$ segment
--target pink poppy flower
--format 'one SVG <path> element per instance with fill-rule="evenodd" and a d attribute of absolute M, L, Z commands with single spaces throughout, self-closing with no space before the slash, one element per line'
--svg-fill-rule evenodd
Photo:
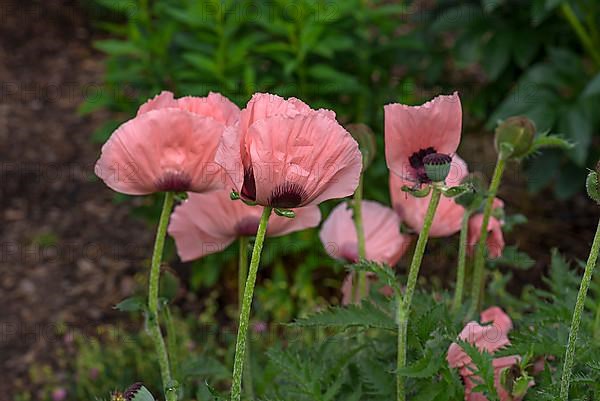
<path fill-rule="evenodd" d="M 405 223 L 419 233 L 422 228 L 431 195 L 423 198 L 417 198 L 401 190 L 404 185 L 412 187 L 413 183 L 409 180 L 398 176 L 391 172 L 389 181 L 390 191 L 393 207 Z M 464 211 L 463 207 L 455 203 L 453 199 L 442 196 L 432 223 L 430 234 L 431 237 L 444 237 L 452 235 L 460 230 Z M 468 174 L 468 168 L 466 162 L 457 155 L 454 155 L 449 175 L 446 180 L 447 185 L 452 186 L 459 185 Z"/>
<path fill-rule="evenodd" d="M 474 345 L 482 352 L 494 353 L 498 350 L 510 344 L 508 333 L 512 328 L 512 320 L 498 307 L 491 307 L 481 313 L 481 323 L 492 323 L 483 326 L 475 322 L 469 322 L 459 335 L 460 339 Z M 478 370 L 473 364 L 471 359 L 458 344 L 452 343 L 448 349 L 447 360 L 450 367 L 459 369 L 465 385 L 465 401 L 489 401 L 482 393 L 472 393 L 474 389 L 481 380 L 474 372 Z M 515 355 L 496 358 L 493 361 L 495 388 L 501 401 L 519 401 L 523 397 L 515 398 L 505 389 L 502 383 L 502 377 L 505 370 L 517 365 L 521 360 L 520 356 Z M 535 383 L 531 382 L 530 387 Z"/>
<path fill-rule="evenodd" d="M 241 201 L 231 201 L 229 190 L 220 190 L 202 194 L 190 193 L 188 199 L 174 209 L 168 229 L 169 234 L 174 238 L 178 253 L 182 261 L 188 261 L 202 257 L 212 253 L 220 252 L 241 236 L 252 236 L 256 235 L 257 230 L 262 211 L 260 207 L 252 207 Z M 312 227 L 316 227 L 320 222 L 321 216 L 318 206 L 312 206 L 296 210 L 296 218 L 288 218 L 275 215 L 271 216 L 267 230 L 267 236 L 279 236 Z"/>
<path fill-rule="evenodd" d="M 400 233 L 400 217 L 391 209 L 373 201 L 362 201 L 363 224 L 366 252 L 366 259 L 387 264 L 391 266 L 395 265 L 407 249 L 411 238 Z M 358 241 L 353 218 L 353 209 L 344 202 L 335 207 L 323 224 L 320 233 L 320 239 L 327 252 L 331 257 L 353 263 L 358 261 Z"/>
<path fill-rule="evenodd" d="M 241 114 L 238 129 L 228 129 L 224 134 L 215 159 L 228 173 L 235 189 L 245 199 L 264 206 L 291 208 L 317 204 L 328 199 L 339 198 L 351 195 L 357 187 L 362 166 L 362 158 L 356 142 L 351 136 L 335 119 L 335 114 L 328 110 L 314 110 L 298 99 L 285 99 L 271 94 L 255 94 Z"/>
<path fill-rule="evenodd" d="M 490 258 L 497 258 L 501 256 L 505 246 L 505 243 L 502 230 L 502 226 L 503 222 L 491 216 L 488 225 L 488 236 L 486 242 Z M 469 253 L 473 254 L 475 248 L 480 238 L 482 224 L 483 224 L 483 213 L 477 213 L 469 219 L 468 244 Z M 503 208 L 503 201 L 497 198 L 493 202 L 493 209 L 499 208 Z"/>
<path fill-rule="evenodd" d="M 221 95 L 212 93 L 206 98 L 195 98 L 189 97 L 175 100 L 170 92 L 163 92 L 140 107 L 137 116 L 120 126 L 103 146 L 101 155 L 95 166 L 95 172 L 109 187 L 118 192 L 133 195 L 141 195 L 165 191 L 178 191 L 203 192 L 223 188 L 226 182 L 222 169 L 213 161 L 221 137 L 227 126 L 236 122 L 239 117 L 239 109 Z"/>
<path fill-rule="evenodd" d="M 165 108 L 177 108 L 206 117 L 210 117 L 227 126 L 235 125 L 238 121 L 240 116 L 240 108 L 228 99 L 219 93 L 210 92 L 207 97 L 202 97 L 186 96 L 175 100 L 173 93 L 167 91 L 163 91 L 152 99 L 149 100 L 138 109 L 137 116 L 150 111 Z"/>
<path fill-rule="evenodd" d="M 416 183 L 426 183 L 430 182 L 425 172 L 423 158 L 430 154 L 439 153 L 451 156 L 455 153 L 460 142 L 462 122 L 462 112 L 460 98 L 456 92 L 448 96 L 439 96 L 420 106 L 409 106 L 401 104 L 389 104 L 384 107 L 385 139 L 385 148 L 387 165 L 393 174 Z"/>
<path fill-rule="evenodd" d="M 400 217 L 391 209 L 373 201 L 362 201 L 363 226 L 365 237 L 366 259 L 388 264 L 391 266 L 395 265 L 406 251 L 410 243 L 410 237 L 400 233 Z M 321 228 L 320 239 L 328 254 L 334 258 L 353 263 L 358 261 L 358 241 L 353 218 L 353 211 L 349 205 L 341 202 L 331 213 Z M 342 304 L 346 305 L 352 302 L 353 286 L 353 274 L 348 274 L 344 280 L 342 287 Z M 380 289 L 385 296 L 391 296 L 392 289 L 385 286 Z M 377 279 L 374 274 L 367 274 L 369 284 Z"/>

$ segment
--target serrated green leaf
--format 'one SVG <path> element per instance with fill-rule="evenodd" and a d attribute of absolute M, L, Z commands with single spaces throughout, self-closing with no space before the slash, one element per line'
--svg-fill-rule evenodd
<path fill-rule="evenodd" d="M 365 300 L 359 305 L 354 304 L 343 307 L 332 307 L 308 317 L 298 319 L 290 325 L 301 327 L 334 327 L 344 329 L 351 327 L 357 327 L 378 328 L 388 330 L 396 330 L 397 327 L 394 318 L 376 306 L 369 300 Z"/>
<path fill-rule="evenodd" d="M 490 265 L 495 266 L 501 265 L 508 266 L 519 269 L 523 270 L 527 270 L 535 265 L 535 261 L 526 253 L 518 250 L 517 246 L 506 246 L 503 251 L 502 256 L 493 260 L 490 260 Z"/>

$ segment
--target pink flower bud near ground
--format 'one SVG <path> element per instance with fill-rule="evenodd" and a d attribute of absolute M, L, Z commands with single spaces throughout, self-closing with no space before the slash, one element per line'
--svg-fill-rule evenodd
<path fill-rule="evenodd" d="M 476 322 L 469 322 L 459 335 L 460 339 L 476 346 L 480 351 L 492 354 L 510 344 L 508 333 L 512 328 L 512 320 L 498 307 L 492 307 L 481 312 L 481 322 L 489 325 L 481 325 Z M 448 349 L 447 360 L 450 367 L 459 369 L 465 385 L 465 401 L 488 401 L 487 397 L 479 393 L 472 393 L 480 380 L 474 372 L 478 369 L 473 364 L 471 359 L 457 343 L 452 343 Z M 522 397 L 515 398 L 505 389 L 502 383 L 502 377 L 505 370 L 517 365 L 522 358 L 517 355 L 494 358 L 493 363 L 495 388 L 501 401 L 520 401 Z M 529 386 L 533 386 L 534 382 L 530 382 Z"/>
<path fill-rule="evenodd" d="M 421 198 L 417 198 L 401 190 L 404 185 L 411 187 L 415 184 L 409 180 L 398 176 L 391 171 L 389 181 L 390 191 L 393 207 L 405 223 L 418 233 L 422 228 L 431 195 Z M 442 197 L 435 214 L 430 232 L 430 237 L 444 237 L 452 235 L 460 230 L 463 216 L 465 211 L 463 207 L 455 202 L 453 198 Z M 468 175 L 468 168 L 466 162 L 457 155 L 453 157 L 450 172 L 446 180 L 447 186 L 455 186 L 461 184 L 462 180 Z"/>
<path fill-rule="evenodd" d="M 502 222 L 491 215 L 488 225 L 488 230 L 489 234 L 487 238 L 486 244 L 490 258 L 497 258 L 501 256 L 505 246 L 505 242 L 502 230 Z M 472 216 L 469 221 L 468 240 L 468 249 L 470 254 L 473 254 L 475 248 L 480 239 L 481 229 L 483 222 L 483 213 L 479 213 Z M 502 200 L 495 198 L 492 209 L 503 208 L 504 204 Z"/>
<path fill-rule="evenodd" d="M 384 107 L 385 137 L 385 149 L 387 165 L 392 174 L 410 181 L 420 183 L 427 183 L 431 180 L 426 176 L 423 160 L 427 155 L 437 153 L 453 156 L 457 149 L 461 139 L 462 117 L 461 103 L 458 93 L 447 96 L 439 96 L 419 106 L 409 106 L 401 104 L 389 104 Z"/>
<path fill-rule="evenodd" d="M 241 112 L 239 126 L 224 133 L 216 155 L 216 162 L 224 168 L 232 181 L 234 189 L 239 192 L 242 198 L 260 205 L 282 208 L 292 208 L 316 205 L 326 200 L 352 195 L 358 185 L 362 164 L 362 158 L 356 140 L 335 120 L 335 113 L 328 110 L 314 110 L 300 100 L 293 98 L 287 100 L 275 95 L 256 93 Z"/>
<path fill-rule="evenodd" d="M 121 125 L 111 136 L 102 148 L 102 153 L 95 167 L 95 172 L 109 187 L 118 192 L 133 195 L 142 195 L 157 192 L 170 191 L 181 192 L 185 191 L 202 192 L 224 188 L 226 183 L 226 176 L 220 167 L 214 160 L 219 141 L 226 129 L 237 123 L 239 116 L 239 109 L 223 96 L 213 93 L 204 98 L 187 97 L 175 100 L 171 92 L 164 92 L 141 106 L 136 117 Z"/>
<path fill-rule="evenodd" d="M 220 190 L 202 194 L 190 193 L 187 200 L 175 208 L 168 230 L 169 234 L 175 239 L 177 251 L 182 261 L 189 261 L 223 250 L 241 236 L 255 236 L 263 208 L 250 206 L 239 200 L 230 200 L 230 190 Z M 318 206 L 309 206 L 295 210 L 295 218 L 288 218 L 274 215 L 270 217 L 266 235 L 275 237 L 317 226 L 320 222 L 321 216 Z"/>

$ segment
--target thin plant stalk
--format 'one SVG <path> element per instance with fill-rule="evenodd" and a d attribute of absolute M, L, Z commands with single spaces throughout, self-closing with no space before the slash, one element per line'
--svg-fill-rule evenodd
<path fill-rule="evenodd" d="M 249 238 L 245 236 L 241 236 L 239 239 L 239 252 L 238 275 L 238 293 L 239 311 L 241 314 L 245 284 L 248 273 L 248 263 L 247 250 L 249 242 Z M 253 382 L 251 370 L 251 344 L 246 337 L 247 344 L 246 347 L 246 359 L 243 374 L 243 382 L 244 390 L 248 399 L 253 400 L 254 396 Z"/>
<path fill-rule="evenodd" d="M 488 191 L 483 213 L 483 218 L 479 240 L 476 246 L 474 261 L 473 278 L 471 296 L 471 303 L 467 317 L 472 317 L 481 306 L 481 288 L 483 284 L 485 263 L 485 254 L 488 231 L 488 226 L 493 208 L 493 203 L 498 191 L 499 187 L 506 164 L 507 158 L 501 150 L 498 157 L 491 182 Z"/>
<path fill-rule="evenodd" d="M 356 228 L 358 244 L 358 255 L 360 260 L 367 258 L 366 257 L 366 247 L 363 223 L 362 212 L 363 184 L 363 176 L 361 173 L 358 186 L 354 194 L 353 205 L 353 211 L 354 223 Z M 361 271 L 357 273 L 357 279 L 355 289 L 355 294 L 354 298 L 360 300 L 364 299 L 367 295 L 367 281 L 366 272 Z"/>
<path fill-rule="evenodd" d="M 164 313 L 165 323 L 167 335 L 167 349 L 170 363 L 171 371 L 173 379 L 177 381 L 179 377 L 179 373 L 178 369 L 179 365 L 179 360 L 178 355 L 176 330 L 170 309 L 167 305 L 164 309 Z"/>
<path fill-rule="evenodd" d="M 462 220 L 460 233 L 458 257 L 457 272 L 455 291 L 452 307 L 452 312 L 455 316 L 458 312 L 462 303 L 464 290 L 465 281 L 466 259 L 468 240 L 468 225 L 471 214 L 469 211 L 465 210 Z"/>
<path fill-rule="evenodd" d="M 418 238 L 410 267 L 405 294 L 403 298 L 398 295 L 397 302 L 398 337 L 397 346 L 398 350 L 397 355 L 397 401 L 406 401 L 406 393 L 405 389 L 404 378 L 399 372 L 402 368 L 406 366 L 407 354 L 407 331 L 412 299 L 416 285 L 419 271 L 425 250 L 434 216 L 440 200 L 441 191 L 435 183 L 429 203 L 422 228 Z"/>
<path fill-rule="evenodd" d="M 597 261 L 600 250 L 600 222 L 599 222 L 592 245 L 578 293 L 572 319 L 567 346 L 565 354 L 565 358 L 561 380 L 560 397 L 560 401 L 567 401 L 568 397 L 570 382 L 575 356 L 575 348 L 580 324 L 586 297 Z"/>
<path fill-rule="evenodd" d="M 152 257 L 149 284 L 148 307 L 148 325 L 150 334 L 154 344 L 158 359 L 166 401 L 176 401 L 176 391 L 172 386 L 172 379 L 167 350 L 165 345 L 160 326 L 158 314 L 158 300 L 160 269 L 162 259 L 167 228 L 174 201 L 174 194 L 171 192 L 166 192 L 157 231 Z"/>
<path fill-rule="evenodd" d="M 269 217 L 272 211 L 272 207 L 265 207 L 262 214 L 257 232 L 253 250 L 247 279 L 244 288 L 236 344 L 231 392 L 231 401 L 241 401 L 242 373 L 244 368 L 246 351 L 246 343 L 250 313 L 256 279 L 263 245 Z"/>

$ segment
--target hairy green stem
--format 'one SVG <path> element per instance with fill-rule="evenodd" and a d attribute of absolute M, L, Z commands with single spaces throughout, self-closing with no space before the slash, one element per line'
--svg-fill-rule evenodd
<path fill-rule="evenodd" d="M 398 350 L 397 355 L 397 401 L 406 401 L 406 396 L 404 382 L 404 377 L 399 373 L 400 369 L 406 366 L 407 354 L 407 331 L 412 299 L 416 285 L 419 271 L 428 240 L 429 234 L 435 213 L 440 200 L 441 192 L 440 188 L 435 183 L 434 185 L 422 228 L 419 235 L 411 263 L 405 293 L 403 299 L 398 295 L 397 303 L 398 339 L 397 346 Z"/>
<path fill-rule="evenodd" d="M 584 309 L 585 301 L 600 250 L 600 222 L 599 222 L 592 245 L 578 293 L 572 319 L 566 351 L 561 381 L 560 398 L 561 401 L 567 401 L 571 377 L 575 356 L 575 349 L 581 317 Z"/>
<path fill-rule="evenodd" d="M 356 228 L 358 244 L 358 255 L 361 260 L 366 258 L 366 247 L 363 223 L 362 212 L 363 182 L 363 177 L 361 173 L 358 186 L 354 194 L 353 207 L 353 211 L 354 223 Z M 359 296 L 353 298 L 360 301 L 368 296 L 366 272 L 360 271 L 357 275 L 356 285 L 353 292 Z"/>
<path fill-rule="evenodd" d="M 177 381 L 179 376 L 178 367 L 178 363 L 177 340 L 175 327 L 173 319 L 171 313 L 170 309 L 167 305 L 164 309 L 164 313 L 165 323 L 167 335 L 167 349 L 170 363 L 171 371 L 173 379 Z"/>
<path fill-rule="evenodd" d="M 597 67 L 600 67 L 600 52 L 598 52 L 597 47 L 592 39 L 582 24 L 569 3 L 567 2 L 562 2 L 561 6 L 561 10 L 565 18 L 569 23 L 575 32 L 583 46 L 593 60 Z"/>
<path fill-rule="evenodd" d="M 457 268 L 457 273 L 454 297 L 452 307 L 452 312 L 455 316 L 462 304 L 465 280 L 466 260 L 466 256 L 468 243 L 468 225 L 471 214 L 469 211 L 465 210 L 462 220 L 459 243 L 458 261 Z"/>
<path fill-rule="evenodd" d="M 245 284 L 239 322 L 236 344 L 231 392 L 231 401 L 241 401 L 242 373 L 244 368 L 247 334 L 251 307 L 259 263 L 268 222 L 272 209 L 271 207 L 265 207 L 262 214 L 257 232 L 253 250 L 247 279 Z"/>
<path fill-rule="evenodd" d="M 483 213 L 483 217 L 479 240 L 476 246 L 474 261 L 473 278 L 471 296 L 471 304 L 466 318 L 472 317 L 481 306 L 481 288 L 483 284 L 485 263 L 485 252 L 488 233 L 488 226 L 493 207 L 493 203 L 497 193 L 506 164 L 507 156 L 500 150 L 491 182 L 488 191 Z"/>
<path fill-rule="evenodd" d="M 241 314 L 245 284 L 248 273 L 248 265 L 247 250 L 249 242 L 249 238 L 245 236 L 239 237 L 239 239 L 238 288 L 238 293 L 239 311 Z M 251 344 L 246 337 L 247 344 L 246 347 L 246 357 L 243 373 L 243 386 L 247 397 L 250 401 L 254 399 L 254 392 L 250 361 L 251 349 Z"/>
<path fill-rule="evenodd" d="M 149 284 L 148 307 L 148 325 L 150 334 L 153 340 L 159 363 L 164 392 L 167 401 L 172 401 L 176 400 L 176 389 L 172 388 L 172 380 L 167 351 L 161 331 L 158 314 L 158 300 L 160 269 L 162 259 L 167 228 L 174 201 L 174 194 L 171 192 L 166 192 L 157 231 L 152 257 Z"/>

